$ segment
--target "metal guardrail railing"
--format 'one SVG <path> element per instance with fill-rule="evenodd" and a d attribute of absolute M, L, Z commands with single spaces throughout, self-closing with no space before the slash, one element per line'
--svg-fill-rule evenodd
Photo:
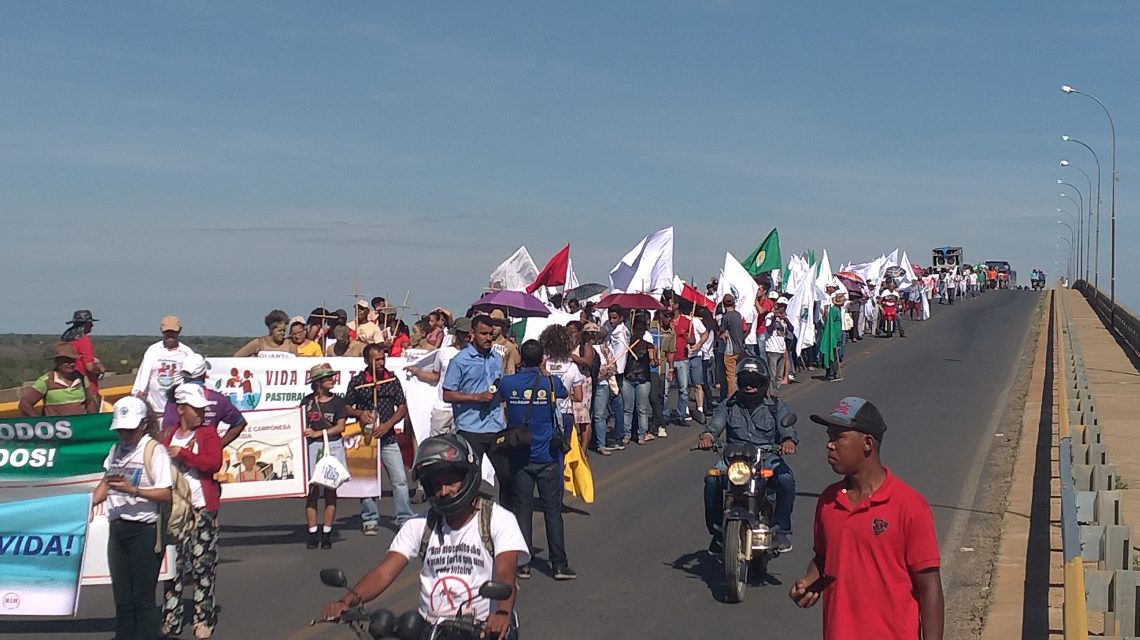
<path fill-rule="evenodd" d="M 1129 309 L 1122 306 L 1118 303 L 1114 306 L 1110 297 L 1084 280 L 1079 280 L 1073 284 L 1073 288 L 1081 293 L 1104 323 L 1111 331 L 1121 337 L 1135 355 L 1140 354 L 1140 319 Z"/>
<path fill-rule="evenodd" d="M 1107 447 L 1101 437 L 1101 428 L 1080 346 L 1071 329 L 1069 312 L 1063 296 L 1054 294 L 1055 346 L 1059 371 L 1055 376 L 1061 381 L 1058 399 L 1058 469 L 1060 481 L 1062 542 L 1064 562 L 1064 580 L 1063 635 L 1066 640 L 1087 640 L 1089 631 L 1089 612 L 1103 613 L 1103 636 L 1129 638 L 1140 636 L 1140 617 L 1137 612 L 1140 571 L 1133 571 L 1132 528 L 1122 522 L 1120 506 L 1122 495 L 1118 489 L 1115 467 L 1109 463 Z M 1122 317 L 1118 306 L 1116 318 Z"/>

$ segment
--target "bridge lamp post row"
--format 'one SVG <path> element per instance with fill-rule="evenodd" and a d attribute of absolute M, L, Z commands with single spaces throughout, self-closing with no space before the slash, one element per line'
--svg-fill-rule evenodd
<path fill-rule="evenodd" d="M 1091 253 L 1090 241 L 1092 236 L 1093 222 L 1093 217 L 1091 178 L 1084 170 L 1066 160 L 1061 160 L 1059 164 L 1063 168 L 1071 168 L 1075 169 L 1085 176 L 1088 190 L 1084 193 L 1089 193 L 1088 208 L 1088 219 L 1085 225 L 1085 230 L 1083 242 L 1084 262 L 1084 278 L 1086 282 L 1089 281 L 1089 257 Z M 1058 183 L 1064 184 L 1059 178 Z"/>
<path fill-rule="evenodd" d="M 1116 140 L 1114 123 L 1110 112 L 1102 101 L 1092 95 L 1076 89 L 1069 85 L 1061 85 L 1061 91 L 1067 95 L 1074 94 L 1082 95 L 1095 101 L 1105 113 L 1110 125 L 1112 148 L 1111 193 L 1111 201 L 1110 210 L 1111 214 L 1110 267 L 1110 282 L 1111 320 L 1114 321 L 1116 308 L 1115 301 L 1116 232 L 1115 199 L 1116 184 L 1118 177 L 1116 166 Z"/>

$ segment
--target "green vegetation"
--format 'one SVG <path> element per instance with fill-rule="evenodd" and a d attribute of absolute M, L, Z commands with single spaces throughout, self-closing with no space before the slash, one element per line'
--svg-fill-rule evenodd
<path fill-rule="evenodd" d="M 52 367 L 49 357 L 52 347 L 59 339 L 57 335 L 0 334 L 0 389 L 18 387 L 25 382 L 33 380 Z M 146 348 L 158 340 L 158 336 L 109 336 L 96 334 L 92 335 L 97 357 L 103 362 L 109 372 L 122 374 L 129 373 L 137 367 Z M 197 352 L 207 356 L 229 356 L 251 339 L 243 337 L 187 336 L 182 340 Z"/>

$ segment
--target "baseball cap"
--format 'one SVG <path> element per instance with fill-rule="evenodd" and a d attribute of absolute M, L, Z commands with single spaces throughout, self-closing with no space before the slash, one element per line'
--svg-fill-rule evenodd
<path fill-rule="evenodd" d="M 466 317 L 462 317 L 455 320 L 453 324 L 453 331 L 459 333 L 466 333 L 472 331 L 472 326 L 471 319 Z"/>
<path fill-rule="evenodd" d="M 770 291 L 767 297 L 770 299 L 778 299 L 780 296 L 779 292 L 772 290 L 774 291 Z"/>
<path fill-rule="evenodd" d="M 371 307 L 367 301 L 362 298 L 356 301 L 355 306 L 360 308 L 367 309 L 371 309 Z"/>
<path fill-rule="evenodd" d="M 599 325 L 593 322 L 588 322 L 583 325 L 582 330 L 583 333 L 600 333 L 601 331 Z"/>
<path fill-rule="evenodd" d="M 181 331 L 181 324 L 179 318 L 173 315 L 168 315 L 163 317 L 160 324 L 160 332 L 171 331 Z"/>
<path fill-rule="evenodd" d="M 112 409 L 113 416 L 110 428 L 114 430 L 133 430 L 139 427 L 140 423 L 148 418 L 148 409 L 146 404 L 140 397 L 127 395 L 115 402 Z"/>
<path fill-rule="evenodd" d="M 814 414 L 810 416 L 812 421 L 825 426 L 835 426 L 858 431 L 870 435 L 881 442 L 887 426 L 879 410 L 870 402 L 866 399 L 854 396 L 848 396 L 840 400 L 829 415 L 825 417 Z"/>
<path fill-rule="evenodd" d="M 177 404 L 186 404 L 198 408 L 204 408 L 214 403 L 206 399 L 204 388 L 198 384 L 182 384 L 175 388 L 174 399 Z"/>
<path fill-rule="evenodd" d="M 306 321 L 304 317 L 299 315 L 297 315 L 290 318 L 288 327 L 292 327 L 295 324 L 300 324 L 305 325 Z"/>
<path fill-rule="evenodd" d="M 184 358 L 182 365 L 182 373 L 185 378 L 198 378 L 204 376 L 207 371 L 206 361 L 204 357 L 196 353 L 192 353 Z"/>

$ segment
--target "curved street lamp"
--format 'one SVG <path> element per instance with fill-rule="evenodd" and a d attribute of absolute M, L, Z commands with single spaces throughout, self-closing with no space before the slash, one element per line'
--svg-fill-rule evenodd
<path fill-rule="evenodd" d="M 1091 248 L 1090 244 L 1092 225 L 1092 198 L 1091 179 L 1086 171 L 1066 160 L 1060 160 L 1059 165 L 1063 168 L 1071 167 L 1075 169 L 1085 176 L 1090 200 L 1088 203 L 1088 221 L 1085 230 L 1083 241 L 1083 250 L 1085 258 L 1084 263 L 1085 281 L 1089 281 L 1089 256 L 1091 252 Z M 1059 184 L 1062 181 L 1058 180 Z"/>
<path fill-rule="evenodd" d="M 1061 137 L 1063 141 L 1073 142 L 1082 146 L 1088 150 L 1092 155 L 1097 166 L 1097 175 L 1098 173 L 1096 204 L 1096 217 L 1094 251 L 1094 287 L 1098 287 L 1099 275 L 1099 207 L 1101 203 L 1101 167 L 1098 156 L 1093 148 L 1082 141 L 1063 134 Z"/>
<path fill-rule="evenodd" d="M 1061 91 L 1067 95 L 1075 93 L 1090 98 L 1103 108 L 1110 125 L 1112 145 L 1111 203 L 1110 209 L 1111 213 L 1110 268 L 1110 298 L 1112 309 L 1111 322 L 1114 322 L 1116 309 L 1115 302 L 1115 229 L 1116 225 L 1115 214 L 1115 188 L 1117 179 L 1116 162 L 1116 140 L 1114 123 L 1110 113 L 1105 104 L 1095 96 L 1078 90 L 1069 85 L 1061 85 Z"/>
<path fill-rule="evenodd" d="M 1068 267 L 1067 265 L 1067 275 L 1070 281 L 1072 280 L 1073 246 L 1071 239 L 1060 235 L 1056 236 L 1058 241 L 1064 241 L 1069 244 L 1069 249 L 1067 252 Z M 1060 224 L 1067 224 L 1059 221 Z M 1061 243 L 1058 242 L 1058 248 Z"/>
<path fill-rule="evenodd" d="M 1061 193 L 1060 196 L 1068 199 L 1078 206 L 1076 219 L 1077 223 L 1076 248 L 1078 257 L 1076 275 L 1079 280 L 1083 264 L 1086 262 L 1086 257 L 1082 249 L 1084 236 L 1086 231 L 1083 224 L 1083 196 L 1079 190 L 1073 185 L 1062 180 L 1058 179 L 1056 183 L 1071 188 L 1077 195 L 1079 200 L 1075 200 L 1066 193 Z"/>

